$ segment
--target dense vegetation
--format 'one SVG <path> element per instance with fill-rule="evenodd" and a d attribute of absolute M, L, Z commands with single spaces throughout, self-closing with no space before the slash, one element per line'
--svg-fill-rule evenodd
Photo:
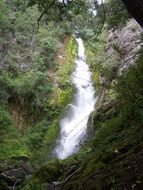
<path fill-rule="evenodd" d="M 58 119 L 62 112 L 64 107 L 70 99 L 72 94 L 73 88 L 70 84 L 70 74 L 73 68 L 73 60 L 76 52 L 76 48 L 74 40 L 67 36 L 68 31 L 68 27 L 66 27 L 66 23 L 60 23 L 57 25 L 52 21 L 47 24 L 46 18 L 41 24 L 39 31 L 37 33 L 37 22 L 35 18 L 38 17 L 39 13 L 36 7 L 29 8 L 25 9 L 24 2 L 19 3 L 17 0 L 7 4 L 5 1 L 0 1 L 0 7 L 2 7 L 1 18 L 1 44 L 0 85 L 1 89 L 0 94 L 1 109 L 0 107 L 1 139 L 1 145 L 0 158 L 10 158 L 16 156 L 36 157 L 38 161 L 47 158 L 48 150 L 42 155 L 41 147 L 47 148 L 51 144 L 53 143 L 58 134 Z M 63 58 L 59 58 L 60 55 Z M 59 48 L 61 49 L 59 53 Z"/>
<path fill-rule="evenodd" d="M 10 1 L 0 0 L 0 40 L 1 44 L 0 51 L 1 55 L 0 64 L 0 130 L 1 134 L 0 147 L 0 189 L 4 190 L 9 189 L 36 190 L 50 189 L 55 188 L 53 182 L 58 181 L 61 189 L 70 190 L 85 189 L 85 185 L 89 189 L 99 190 L 108 189 L 143 189 L 143 169 L 142 160 L 143 154 L 142 150 L 143 146 L 142 140 L 143 136 L 143 94 L 142 83 L 143 79 L 142 75 L 143 69 L 143 52 L 142 45 L 136 53 L 132 52 L 142 41 L 139 27 L 129 22 L 131 18 L 121 1 L 109 0 L 102 4 L 98 4 L 94 0 L 92 4 L 84 1 L 69 1 L 66 5 L 59 1 L 17 1 L 19 0 Z M 69 103 L 75 90 L 71 82 L 70 75 L 74 68 L 74 61 L 77 51 L 77 47 L 74 38 L 71 36 L 75 33 L 84 39 L 86 49 L 87 61 L 93 73 L 93 80 L 96 90 L 96 95 L 98 98 L 96 105 L 96 110 L 91 114 L 88 124 L 88 138 L 78 153 L 63 161 L 52 158 L 52 151 L 59 133 L 59 121 L 64 111 L 65 106 Z M 123 32 L 127 32 L 128 36 L 122 36 Z M 91 11 L 91 4 L 95 7 Z M 95 14 L 92 13 L 97 9 Z M 135 41 L 137 35 L 137 43 Z M 124 65 L 125 69 L 121 69 Z"/>

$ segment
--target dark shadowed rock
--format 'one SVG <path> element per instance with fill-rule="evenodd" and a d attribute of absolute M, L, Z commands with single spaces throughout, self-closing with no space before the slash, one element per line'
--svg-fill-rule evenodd
<path fill-rule="evenodd" d="M 78 169 L 78 166 L 74 165 L 70 167 L 68 173 L 68 175 L 72 174 L 74 172 Z"/>
<path fill-rule="evenodd" d="M 30 159 L 26 156 L 13 156 L 15 157 L 11 157 L 11 159 L 19 161 L 19 160 L 24 161 L 28 161 Z"/>

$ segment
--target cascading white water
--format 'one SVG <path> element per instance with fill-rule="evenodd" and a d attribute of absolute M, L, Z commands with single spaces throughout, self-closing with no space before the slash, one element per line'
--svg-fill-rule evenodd
<path fill-rule="evenodd" d="M 74 96 L 74 99 L 72 103 L 68 105 L 67 113 L 60 123 L 61 129 L 61 137 L 56 148 L 55 149 L 56 154 L 59 159 L 64 159 L 71 155 L 79 150 L 79 145 L 82 140 L 86 134 L 86 131 L 88 118 L 90 114 L 94 109 L 95 100 L 94 93 L 94 89 L 92 83 L 91 76 L 91 72 L 89 71 L 89 67 L 86 63 L 85 49 L 83 43 L 82 39 L 79 38 L 75 40 L 77 41 L 79 47 L 78 52 L 78 56 L 75 62 L 76 66 L 75 70 L 72 75 L 72 80 L 76 88 L 76 92 Z"/>

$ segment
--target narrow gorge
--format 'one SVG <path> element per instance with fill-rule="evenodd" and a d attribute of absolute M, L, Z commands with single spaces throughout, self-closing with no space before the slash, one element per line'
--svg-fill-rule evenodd
<path fill-rule="evenodd" d="M 143 32 L 142 28 L 143 10 L 142 0 L 133 0 L 129 1 L 121 0 L 67 0 L 63 1 L 59 0 L 0 0 L 0 7 L 0 190 L 143 190 L 143 184 L 143 79 Z"/>

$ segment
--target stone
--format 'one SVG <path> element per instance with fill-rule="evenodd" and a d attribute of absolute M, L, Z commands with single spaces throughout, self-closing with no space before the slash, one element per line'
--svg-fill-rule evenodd
<path fill-rule="evenodd" d="M 68 171 L 68 175 L 69 175 L 76 171 L 78 167 L 75 165 L 74 165 L 70 167 Z"/>

